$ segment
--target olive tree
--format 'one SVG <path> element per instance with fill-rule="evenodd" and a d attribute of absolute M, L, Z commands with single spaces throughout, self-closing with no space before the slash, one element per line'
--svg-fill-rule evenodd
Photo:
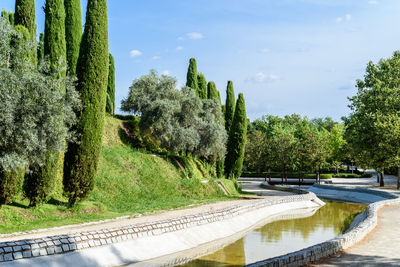
<path fill-rule="evenodd" d="M 184 87 L 180 90 L 176 89 L 177 79 L 165 75 L 159 76 L 156 71 L 151 71 L 150 74 L 135 80 L 130 88 L 128 97 L 122 101 L 121 109 L 124 111 L 141 115 L 140 128 L 150 132 L 159 142 L 161 147 L 178 154 L 189 154 L 207 158 L 216 156 L 219 159 L 225 156 L 227 136 L 225 129 L 222 125 L 223 117 L 220 106 L 216 99 L 209 99 L 203 100 L 196 96 L 196 92 L 188 87 Z"/>
<path fill-rule="evenodd" d="M 9 24 L 4 19 L 0 18 L 0 104 L 0 151 L 0 205 L 9 202 L 18 188 L 19 181 L 15 181 L 15 176 L 9 174 L 31 166 L 41 166 L 44 162 L 49 151 L 64 151 L 64 139 L 71 139 L 73 135 L 69 130 L 76 120 L 73 110 L 79 108 L 80 104 L 79 97 L 73 86 L 73 81 L 67 78 L 60 79 L 54 75 L 49 75 L 49 64 L 41 64 L 37 70 L 32 63 L 17 55 L 26 53 L 30 46 L 12 46 L 11 40 L 15 38 L 19 39 L 24 37 L 13 30 Z M 9 62 L 12 60 L 19 61 L 18 63 Z M 59 90 L 66 87 L 67 91 Z M 13 69 L 9 66 L 19 66 Z"/>

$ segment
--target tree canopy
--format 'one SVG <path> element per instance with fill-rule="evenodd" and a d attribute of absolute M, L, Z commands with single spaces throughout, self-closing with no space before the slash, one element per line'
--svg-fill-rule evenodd
<path fill-rule="evenodd" d="M 177 80 L 173 78 L 165 75 L 159 76 L 155 71 L 151 71 L 151 73 L 133 81 L 128 97 L 122 101 L 121 109 L 124 111 L 137 114 L 141 116 L 140 125 L 142 129 L 150 131 L 152 135 L 156 137 L 161 147 L 178 154 L 190 154 L 203 157 L 213 157 L 222 158 L 225 153 L 225 147 L 227 136 L 224 128 L 222 124 L 223 119 L 220 104 L 214 99 L 208 100 L 204 100 L 197 97 L 195 92 L 188 87 L 185 87 L 180 90 L 176 89 Z"/>

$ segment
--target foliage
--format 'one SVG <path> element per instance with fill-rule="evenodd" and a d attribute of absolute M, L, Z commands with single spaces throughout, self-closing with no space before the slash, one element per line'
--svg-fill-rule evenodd
<path fill-rule="evenodd" d="M 13 30 L 5 20 L 0 19 L 0 100 L 1 104 L 0 109 L 0 167 L 1 173 L 7 176 L 7 172 L 16 172 L 29 166 L 40 166 L 44 163 L 49 151 L 64 151 L 64 139 L 71 139 L 72 135 L 69 130 L 76 118 L 73 109 L 79 108 L 79 99 L 73 85 L 73 81 L 66 78 L 60 79 L 54 75 L 47 75 L 49 67 L 45 62 L 36 69 L 29 61 L 23 60 L 21 54 L 26 55 L 28 47 L 24 46 L 13 46 L 11 40 L 16 39 L 16 43 L 23 43 L 24 37 Z M 0 183 L 10 183 L 0 177 Z M 9 66 L 18 66 L 18 68 L 9 68 Z"/>
<path fill-rule="evenodd" d="M 65 65 L 64 65 L 66 57 L 64 19 L 65 14 L 63 1 L 47 0 L 45 8 L 45 27 L 44 50 L 46 58 L 48 58 L 50 66 L 50 75 L 54 75 L 60 78 L 60 80 L 64 80 L 65 76 Z M 60 161 L 62 155 L 56 151 L 54 152 L 49 152 L 44 163 L 41 166 L 33 165 L 29 167 L 30 171 L 26 176 L 24 187 L 24 193 L 30 200 L 30 205 L 34 206 L 48 199 L 50 195 L 56 178 L 63 165 Z M 59 90 L 65 91 L 65 88 L 60 87 Z M 37 56 L 35 52 L 35 54 L 35 59 Z"/>
<path fill-rule="evenodd" d="M 353 154 L 357 161 L 367 166 L 373 167 L 379 170 L 383 173 L 383 169 L 388 167 L 400 165 L 400 77 L 400 51 L 396 51 L 390 59 L 382 59 L 376 64 L 369 62 L 366 69 L 366 73 L 363 80 L 357 80 L 358 93 L 353 97 L 348 99 L 352 102 L 349 106 L 352 112 L 349 117 L 347 124 L 346 138 L 353 150 Z M 383 179 L 381 179 L 381 186 L 384 185 Z"/>
<path fill-rule="evenodd" d="M 44 60 L 44 33 L 40 33 L 39 37 L 39 41 L 37 47 L 37 58 L 39 63 Z"/>
<path fill-rule="evenodd" d="M 10 25 L 14 26 L 14 23 L 15 13 L 11 11 L 7 11 L 3 9 L 1 12 L 1 17 L 8 21 Z"/>
<path fill-rule="evenodd" d="M 247 134 L 247 139 L 244 159 L 244 163 L 247 168 L 251 170 L 255 170 L 257 173 L 264 172 L 268 170 L 268 160 L 267 140 L 264 133 L 258 130 L 255 130 Z"/>
<path fill-rule="evenodd" d="M 331 129 L 328 135 L 328 150 L 330 151 L 330 155 L 327 160 L 327 162 L 337 170 L 337 173 L 340 166 L 343 161 L 345 152 L 346 141 L 344 137 L 345 133 L 345 129 L 343 125 L 343 124 L 336 123 Z"/>
<path fill-rule="evenodd" d="M 35 41 L 36 37 L 36 33 L 35 14 L 35 1 L 33 0 L 15 0 L 15 4 L 14 25 L 19 25 L 23 26 L 28 29 L 28 30 L 30 34 L 30 39 Z"/>
<path fill-rule="evenodd" d="M 207 99 L 207 84 L 205 76 L 201 73 L 198 73 L 197 77 L 198 79 L 198 94 L 201 99 Z"/>
<path fill-rule="evenodd" d="M 235 110 L 235 97 L 233 85 L 232 81 L 228 81 L 226 92 L 225 114 L 225 127 L 227 132 L 229 132 L 231 127 Z"/>
<path fill-rule="evenodd" d="M 79 49 L 82 36 L 82 20 L 80 0 L 64 0 L 65 16 L 65 29 L 66 51 L 66 60 L 67 62 L 69 75 L 73 76 L 76 75 L 76 68 L 78 60 L 79 54 Z"/>
<path fill-rule="evenodd" d="M 197 66 L 195 58 L 191 58 L 189 61 L 189 65 L 188 69 L 187 76 L 186 86 L 193 89 L 197 96 L 201 95 L 199 93 L 198 79 L 197 74 Z"/>
<path fill-rule="evenodd" d="M 207 85 L 207 93 L 208 99 L 216 99 L 220 102 L 217 103 L 221 103 L 221 99 L 220 98 L 219 93 L 214 82 L 210 81 Z"/>
<path fill-rule="evenodd" d="M 107 91 L 106 108 L 106 112 L 110 114 L 110 115 L 114 115 L 115 109 L 115 65 L 114 58 L 110 53 L 109 56 L 109 69 L 108 80 Z"/>
<path fill-rule="evenodd" d="M 231 178 L 238 178 L 240 175 L 242 170 L 246 140 L 247 126 L 247 119 L 246 115 L 245 104 L 243 94 L 240 93 L 237 100 L 236 105 L 235 112 L 229 136 L 227 150 L 227 155 L 225 161 L 225 173 L 226 177 Z"/>
<path fill-rule="evenodd" d="M 83 107 L 82 111 L 78 113 L 79 121 L 75 129 L 79 135 L 78 139 L 79 143 L 69 143 L 64 163 L 64 179 L 63 181 L 65 193 L 69 198 L 69 204 L 72 205 L 86 197 L 93 188 L 100 154 L 104 125 L 105 105 L 109 65 L 108 38 L 107 0 L 89 0 L 87 4 L 87 8 L 85 28 L 81 44 L 77 68 L 77 75 L 78 79 L 77 88 L 81 96 Z"/>
<path fill-rule="evenodd" d="M 185 86 L 181 91 L 176 89 L 176 80 L 163 74 L 160 78 L 155 71 L 151 71 L 149 75 L 146 75 L 134 81 L 130 89 L 128 97 L 122 101 L 121 109 L 124 111 L 141 115 L 140 126 L 141 130 L 150 132 L 159 141 L 160 147 L 168 150 L 176 154 L 185 155 L 191 154 L 195 156 L 222 158 L 225 153 L 226 133 L 221 125 L 223 120 L 220 105 L 214 100 L 203 100 L 197 97 L 194 91 Z"/>
<path fill-rule="evenodd" d="M 318 122 L 331 121 L 328 119 L 319 119 L 309 120 L 298 115 L 295 114 L 282 118 L 274 116 L 264 116 L 260 119 L 255 120 L 249 127 L 248 142 L 246 148 L 245 164 L 248 170 L 266 171 L 269 170 L 285 172 L 292 171 L 301 173 L 311 172 L 322 167 L 328 167 L 333 166 L 333 161 L 337 166 L 345 159 L 345 155 L 342 149 L 344 145 L 342 142 L 344 133 L 342 125 L 335 122 L 332 128 L 330 122 L 327 126 Z M 330 133 L 327 129 L 331 129 Z"/>
<path fill-rule="evenodd" d="M 45 14 L 44 46 L 44 53 L 48 58 L 50 62 L 50 70 L 53 74 L 57 70 L 59 65 L 65 67 L 66 61 L 65 20 L 65 12 L 64 5 L 63 1 L 55 0 L 47 0 L 44 8 Z M 61 76 L 65 76 L 65 69 L 58 74 Z"/>

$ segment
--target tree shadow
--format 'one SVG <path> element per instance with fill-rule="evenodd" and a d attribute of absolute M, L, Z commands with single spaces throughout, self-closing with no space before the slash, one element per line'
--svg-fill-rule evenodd
<path fill-rule="evenodd" d="M 314 264 L 310 264 L 309 266 L 344 266 L 357 267 L 364 266 L 362 267 L 377 266 L 400 266 L 400 257 L 396 257 L 390 258 L 381 256 L 363 255 L 342 252 L 327 258 L 322 259 L 318 262 Z"/>
<path fill-rule="evenodd" d="M 61 201 L 57 199 L 54 198 L 50 198 L 47 203 L 52 205 L 61 206 L 69 207 L 68 202 Z"/>

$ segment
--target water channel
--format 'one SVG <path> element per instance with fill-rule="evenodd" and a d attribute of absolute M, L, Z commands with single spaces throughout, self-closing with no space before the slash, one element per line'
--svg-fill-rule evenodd
<path fill-rule="evenodd" d="M 311 216 L 304 218 L 276 221 L 255 229 L 249 232 L 242 238 L 210 254 L 201 257 L 181 266 L 189 267 L 200 266 L 241 266 L 288 253 L 326 241 L 344 232 L 351 223 L 355 215 L 359 214 L 366 208 L 365 204 L 335 202 L 325 201 L 327 204 L 318 210 Z"/>

